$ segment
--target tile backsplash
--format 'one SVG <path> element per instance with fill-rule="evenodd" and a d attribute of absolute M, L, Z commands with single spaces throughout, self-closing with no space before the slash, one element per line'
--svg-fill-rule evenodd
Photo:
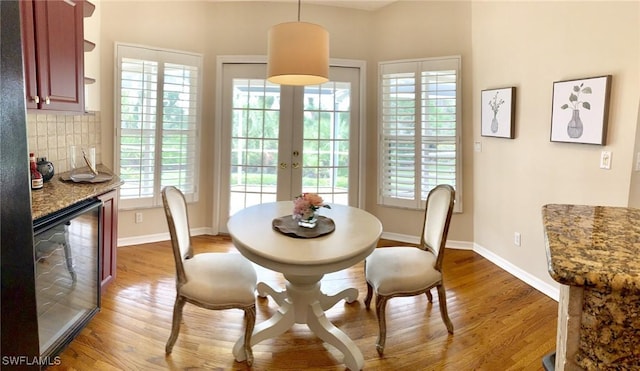
<path fill-rule="evenodd" d="M 50 114 L 32 113 L 27 113 L 27 135 L 29 152 L 33 152 L 36 157 L 45 157 L 53 163 L 56 174 L 62 173 L 70 170 L 68 162 L 69 145 L 85 147 L 95 146 L 96 150 L 96 160 L 98 164 L 102 163 L 101 156 L 101 131 L 100 112 L 90 112 L 83 115 Z"/>

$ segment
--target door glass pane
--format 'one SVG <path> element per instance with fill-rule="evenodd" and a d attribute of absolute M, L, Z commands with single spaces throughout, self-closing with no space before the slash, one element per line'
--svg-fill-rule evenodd
<path fill-rule="evenodd" d="M 230 215 L 243 208 L 261 203 L 276 201 L 277 168 L 278 160 L 278 144 L 280 97 L 280 86 L 270 83 L 263 79 L 233 79 L 231 156 L 230 167 Z"/>
<path fill-rule="evenodd" d="M 359 109 L 360 102 L 359 87 L 360 69 L 353 67 L 331 67 L 331 81 L 321 85 L 300 87 L 272 84 L 266 81 L 266 64 L 240 63 L 224 63 L 221 83 L 221 147 L 219 183 L 221 187 L 221 196 L 219 200 L 219 231 L 226 232 L 227 217 L 246 207 L 268 202 L 281 201 L 290 201 L 302 192 L 318 193 L 329 203 L 356 206 L 361 200 L 359 194 L 360 148 Z"/>
<path fill-rule="evenodd" d="M 348 204 L 349 172 L 349 143 L 351 127 L 350 117 L 351 84 L 347 82 L 329 82 L 316 86 L 308 86 L 304 88 L 304 110 L 302 192 L 319 193 L 327 203 Z"/>

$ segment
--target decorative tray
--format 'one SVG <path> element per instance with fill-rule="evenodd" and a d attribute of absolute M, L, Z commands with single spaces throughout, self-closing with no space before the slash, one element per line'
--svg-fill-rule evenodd
<path fill-rule="evenodd" d="M 99 173 L 95 176 L 91 173 L 77 173 L 73 174 L 69 173 L 65 174 L 60 177 L 62 181 L 72 181 L 78 183 L 99 183 L 109 181 L 113 179 L 113 175 L 105 173 Z"/>
<path fill-rule="evenodd" d="M 316 238 L 331 233 L 335 230 L 335 224 L 333 220 L 327 217 L 322 216 L 318 216 L 318 220 L 316 226 L 313 228 L 298 227 L 297 220 L 292 217 L 292 215 L 287 215 L 273 219 L 272 224 L 273 229 L 285 235 L 296 238 Z"/>

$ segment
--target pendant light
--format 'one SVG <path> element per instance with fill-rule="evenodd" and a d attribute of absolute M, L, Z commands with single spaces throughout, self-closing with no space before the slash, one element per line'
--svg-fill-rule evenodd
<path fill-rule="evenodd" d="M 298 0 L 298 22 L 288 22 L 275 25 L 268 32 L 268 51 L 267 80 L 273 83 L 285 85 L 314 85 L 323 83 L 328 81 L 329 63 L 329 34 L 322 26 L 310 23 L 300 22 L 300 0 Z"/>

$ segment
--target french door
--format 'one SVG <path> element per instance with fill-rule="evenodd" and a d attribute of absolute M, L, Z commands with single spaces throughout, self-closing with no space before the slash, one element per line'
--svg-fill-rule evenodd
<path fill-rule="evenodd" d="M 272 84 L 266 80 L 266 64 L 258 63 L 233 64 L 225 62 L 222 66 L 222 130 L 219 204 L 214 206 L 220 209 L 219 230 L 226 231 L 226 222 L 229 216 L 239 210 L 255 204 L 291 199 L 303 192 L 319 193 L 327 203 L 357 205 L 359 198 L 360 173 L 359 169 L 361 133 L 360 128 L 360 67 L 331 67 L 329 82 L 320 85 L 297 87 Z"/>

